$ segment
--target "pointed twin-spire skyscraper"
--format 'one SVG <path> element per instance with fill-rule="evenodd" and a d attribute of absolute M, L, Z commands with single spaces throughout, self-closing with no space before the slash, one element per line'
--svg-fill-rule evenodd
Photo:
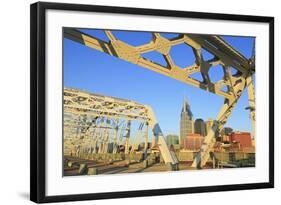
<path fill-rule="evenodd" d="M 182 141 L 188 134 L 193 133 L 194 133 L 193 126 L 193 115 L 191 111 L 190 105 L 186 100 L 184 96 L 182 111 L 181 110 L 180 127 L 180 141 L 182 145 Z"/>

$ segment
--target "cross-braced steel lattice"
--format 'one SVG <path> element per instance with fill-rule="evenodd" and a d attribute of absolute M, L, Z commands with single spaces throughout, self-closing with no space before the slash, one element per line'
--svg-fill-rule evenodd
<path fill-rule="evenodd" d="M 89 135 L 90 128 L 99 129 L 103 129 L 103 133 L 100 145 L 99 152 L 106 152 L 106 150 L 100 151 L 103 148 L 107 147 L 109 134 L 108 133 L 108 129 L 115 129 L 114 142 L 114 146 L 116 151 L 117 141 L 118 125 L 117 121 L 124 119 L 127 121 L 127 125 L 130 126 L 132 120 L 136 120 L 142 122 L 142 126 L 146 125 L 151 128 L 158 144 L 161 153 L 165 162 L 174 165 L 178 163 L 178 162 L 174 154 L 169 150 L 167 145 L 163 139 L 163 135 L 152 110 L 150 106 L 137 103 L 133 101 L 96 94 L 90 93 L 75 89 L 64 88 L 64 115 L 69 114 L 74 116 L 77 118 L 69 117 L 70 118 L 64 117 L 64 127 L 65 139 L 68 133 L 71 137 L 70 141 L 73 141 L 73 128 L 80 128 L 79 134 L 83 133 L 84 136 Z M 94 143 L 92 140 L 79 142 L 80 138 L 75 136 L 78 145 L 84 144 L 89 142 L 94 149 L 97 147 L 98 136 L 94 136 L 98 133 L 93 133 L 91 138 L 94 138 Z M 128 134 L 127 132 L 125 147 L 126 147 L 125 152 L 127 155 L 129 151 L 129 146 L 130 128 L 127 128 Z M 148 129 L 145 135 L 145 155 L 148 147 Z M 98 118 L 108 122 L 104 124 L 97 123 Z M 112 124 L 112 120 L 114 120 L 114 126 L 107 126 Z"/>

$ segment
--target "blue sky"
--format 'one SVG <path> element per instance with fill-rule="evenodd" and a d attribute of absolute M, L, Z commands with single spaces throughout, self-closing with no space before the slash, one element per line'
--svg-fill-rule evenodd
<path fill-rule="evenodd" d="M 205 120 L 209 118 L 215 118 L 223 104 L 224 98 L 180 82 L 157 73 L 85 46 L 64 38 L 64 86 L 81 89 L 91 92 L 122 98 L 133 100 L 141 103 L 150 105 L 153 109 L 156 115 L 158 121 L 165 135 L 173 133 L 179 135 L 179 123 L 182 104 L 185 95 L 190 103 L 194 118 L 201 118 Z M 249 117 L 249 113 L 245 109 L 248 105 L 247 96 L 247 92 L 245 91 L 239 101 L 228 121 L 226 125 L 231 127 L 236 130 L 251 131 L 251 126 Z M 171 54 L 177 66 L 183 67 L 194 63 L 194 56 L 190 47 L 183 45 L 179 45 L 171 48 Z M 113 31 L 117 38 L 130 44 L 136 46 L 149 42 L 152 34 L 145 32 Z M 223 36 L 224 39 L 248 58 L 251 56 L 252 49 L 254 38 L 248 37 L 237 37 Z M 159 54 L 154 51 L 143 56 L 163 65 L 165 63 Z M 82 31 L 104 40 L 109 41 L 102 30 L 84 30 Z M 214 81 L 218 80 L 222 76 L 222 72 L 219 67 L 211 70 L 209 74 Z M 169 38 L 175 36 L 175 34 L 161 34 L 165 37 Z M 209 53 L 203 52 L 205 59 L 212 57 Z M 200 75 L 195 75 L 194 78 L 200 78 Z"/>

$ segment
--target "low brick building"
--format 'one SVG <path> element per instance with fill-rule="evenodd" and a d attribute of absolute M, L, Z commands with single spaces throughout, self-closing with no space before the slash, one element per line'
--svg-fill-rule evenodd
<path fill-rule="evenodd" d="M 237 142 L 240 144 L 241 148 L 250 147 L 252 147 L 252 143 L 251 134 L 248 132 L 233 132 L 232 134 L 231 132 L 230 139 L 232 143 Z"/>
<path fill-rule="evenodd" d="M 183 139 L 182 144 L 182 148 L 186 150 L 191 150 L 195 151 L 200 149 L 204 141 L 204 137 L 199 134 L 195 134 L 191 133 L 192 134 L 189 134 Z"/>

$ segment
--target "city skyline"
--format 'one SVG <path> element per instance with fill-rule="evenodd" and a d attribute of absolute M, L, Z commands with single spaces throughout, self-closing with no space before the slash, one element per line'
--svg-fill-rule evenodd
<path fill-rule="evenodd" d="M 185 95 L 188 100 L 195 119 L 201 118 L 205 121 L 211 118 L 215 119 L 223 102 L 223 98 L 174 80 L 125 61 L 121 60 L 66 39 L 64 39 L 64 85 L 67 87 L 73 87 L 95 93 L 107 95 L 132 100 L 141 103 L 149 105 L 153 108 L 157 119 L 165 135 L 171 134 L 175 134 L 179 135 L 179 124 L 182 100 Z M 247 96 L 247 92 L 243 92 L 243 94 L 227 123 L 226 126 L 231 127 L 235 130 L 247 131 L 251 131 L 251 126 L 248 112 L 244 108 L 248 106 Z M 238 50 L 247 57 L 250 57 L 254 38 L 246 37 L 229 37 L 222 37 L 234 46 Z M 130 43 L 134 42 L 134 46 L 140 43 L 146 43 L 148 33 L 144 32 L 135 32 L 113 31 L 117 37 Z M 188 61 L 190 66 L 194 62 L 193 55 L 188 55 L 190 50 L 183 47 L 177 47 L 173 54 L 177 57 L 179 66 Z M 82 30 L 82 31 L 106 40 L 101 30 Z M 151 53 L 144 57 L 163 63 L 157 54 Z M 221 73 L 210 72 L 211 78 L 218 78 Z M 203 52 L 204 57 L 208 58 L 210 54 Z M 172 36 L 176 34 L 163 34 L 163 36 Z M 210 102 L 212 102 L 212 109 L 210 109 Z"/>

